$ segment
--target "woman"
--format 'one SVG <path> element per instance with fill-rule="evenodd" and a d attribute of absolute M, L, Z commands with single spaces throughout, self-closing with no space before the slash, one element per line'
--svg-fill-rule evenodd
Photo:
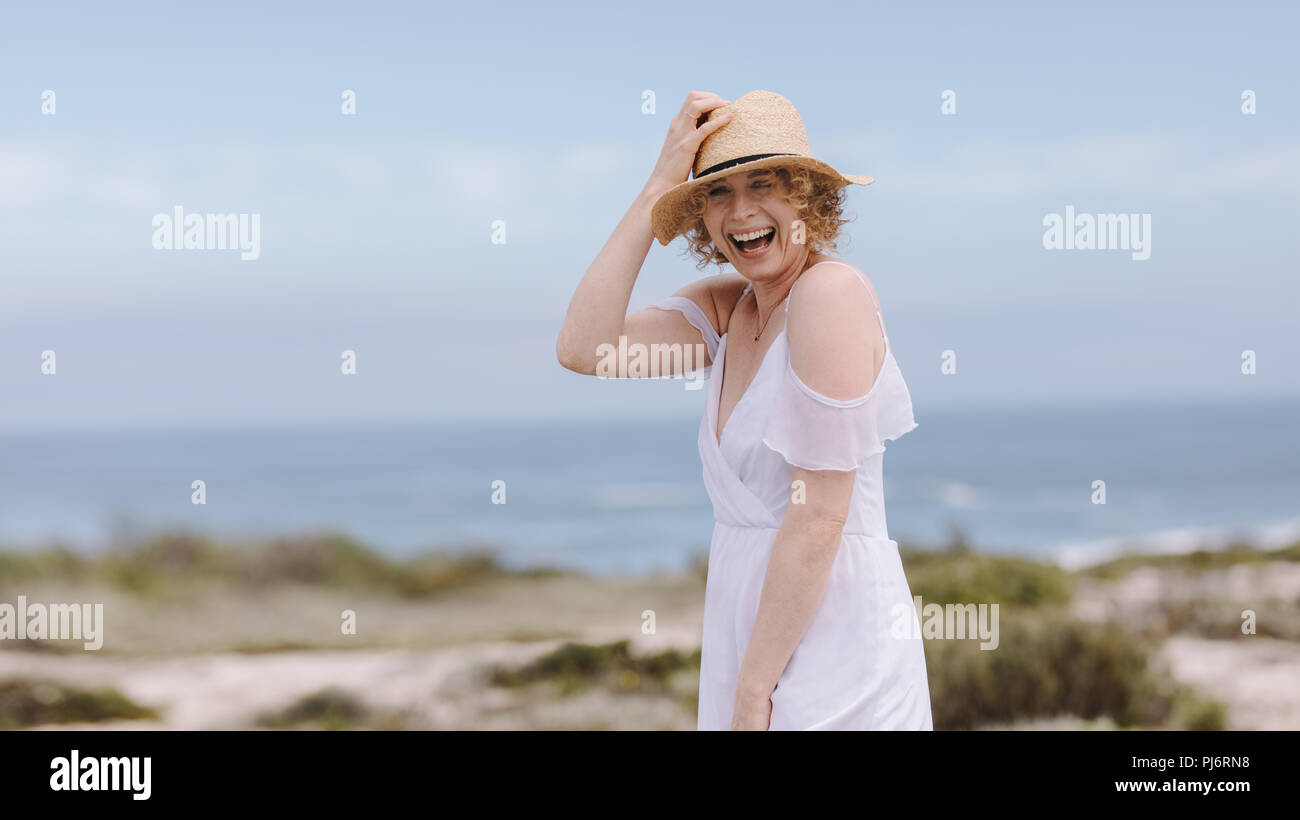
<path fill-rule="evenodd" d="M 731 102 L 711 93 L 692 92 L 674 121 L 651 178 L 578 285 L 557 343 L 558 360 L 569 370 L 593 375 L 604 344 L 706 345 L 713 371 L 699 446 L 716 521 L 708 559 L 698 718 L 699 729 L 932 729 L 925 661 L 917 617 L 895 541 L 888 538 L 883 502 L 882 444 L 915 428 L 909 393 L 891 353 L 874 289 L 860 271 L 823 253 L 836 245 L 845 184 L 870 184 L 872 178 L 842 174 L 811 156 L 803 125 L 788 99 L 758 90 Z M 665 245 L 683 231 L 701 264 L 729 262 L 737 272 L 702 278 L 653 306 L 627 315 L 630 293 L 654 237 Z"/>

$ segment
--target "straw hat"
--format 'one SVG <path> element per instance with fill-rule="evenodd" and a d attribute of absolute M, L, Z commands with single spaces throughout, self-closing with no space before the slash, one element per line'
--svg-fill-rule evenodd
<path fill-rule="evenodd" d="M 844 186 L 850 184 L 868 185 L 874 181 L 873 177 L 840 173 L 828 164 L 812 157 L 805 127 L 793 104 L 782 96 L 773 92 L 759 90 L 747 93 L 728 105 L 713 109 L 707 114 L 706 122 L 728 111 L 734 118 L 704 139 L 697 152 L 693 168 L 693 178 L 677 185 L 661 195 L 653 207 L 651 217 L 653 230 L 661 245 L 666 245 L 683 232 L 690 195 L 695 189 L 729 173 L 744 172 L 777 165 L 809 168 Z"/>

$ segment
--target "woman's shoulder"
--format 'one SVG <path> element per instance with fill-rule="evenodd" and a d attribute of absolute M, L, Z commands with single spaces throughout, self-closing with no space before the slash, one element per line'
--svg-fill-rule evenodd
<path fill-rule="evenodd" d="M 786 334 L 789 345 L 791 367 L 811 389 L 837 400 L 853 399 L 864 395 L 872 386 L 885 352 L 883 335 L 876 320 L 877 306 L 869 281 L 857 267 L 827 259 L 807 269 L 793 285 L 786 323 Z"/>
<path fill-rule="evenodd" d="M 862 295 L 866 295 L 868 304 L 873 311 L 878 309 L 879 302 L 869 277 L 858 267 L 838 259 L 823 258 L 804 271 L 792 286 L 791 301 L 792 308 L 797 303 L 812 300 L 816 303 L 832 301 L 838 299 L 846 299 L 853 303 L 859 303 Z"/>

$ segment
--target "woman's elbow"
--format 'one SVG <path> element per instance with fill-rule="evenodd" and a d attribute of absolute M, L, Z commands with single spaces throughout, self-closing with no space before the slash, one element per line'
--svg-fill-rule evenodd
<path fill-rule="evenodd" d="M 561 334 L 556 343 L 556 354 L 559 364 L 568 370 L 583 375 L 594 375 L 595 371 L 594 360 L 582 354 Z"/>
<path fill-rule="evenodd" d="M 843 532 L 846 521 L 846 515 L 838 510 L 809 508 L 805 508 L 794 512 L 795 522 L 799 529 L 810 541 L 832 543 L 838 544 Z"/>

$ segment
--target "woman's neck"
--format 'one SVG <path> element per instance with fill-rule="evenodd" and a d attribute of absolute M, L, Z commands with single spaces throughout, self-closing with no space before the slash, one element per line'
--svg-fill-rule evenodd
<path fill-rule="evenodd" d="M 771 316 L 777 305 L 785 300 L 794 284 L 807 269 L 827 258 L 822 254 L 811 252 L 792 268 L 792 272 L 772 281 L 751 283 L 755 298 L 760 323 Z"/>

